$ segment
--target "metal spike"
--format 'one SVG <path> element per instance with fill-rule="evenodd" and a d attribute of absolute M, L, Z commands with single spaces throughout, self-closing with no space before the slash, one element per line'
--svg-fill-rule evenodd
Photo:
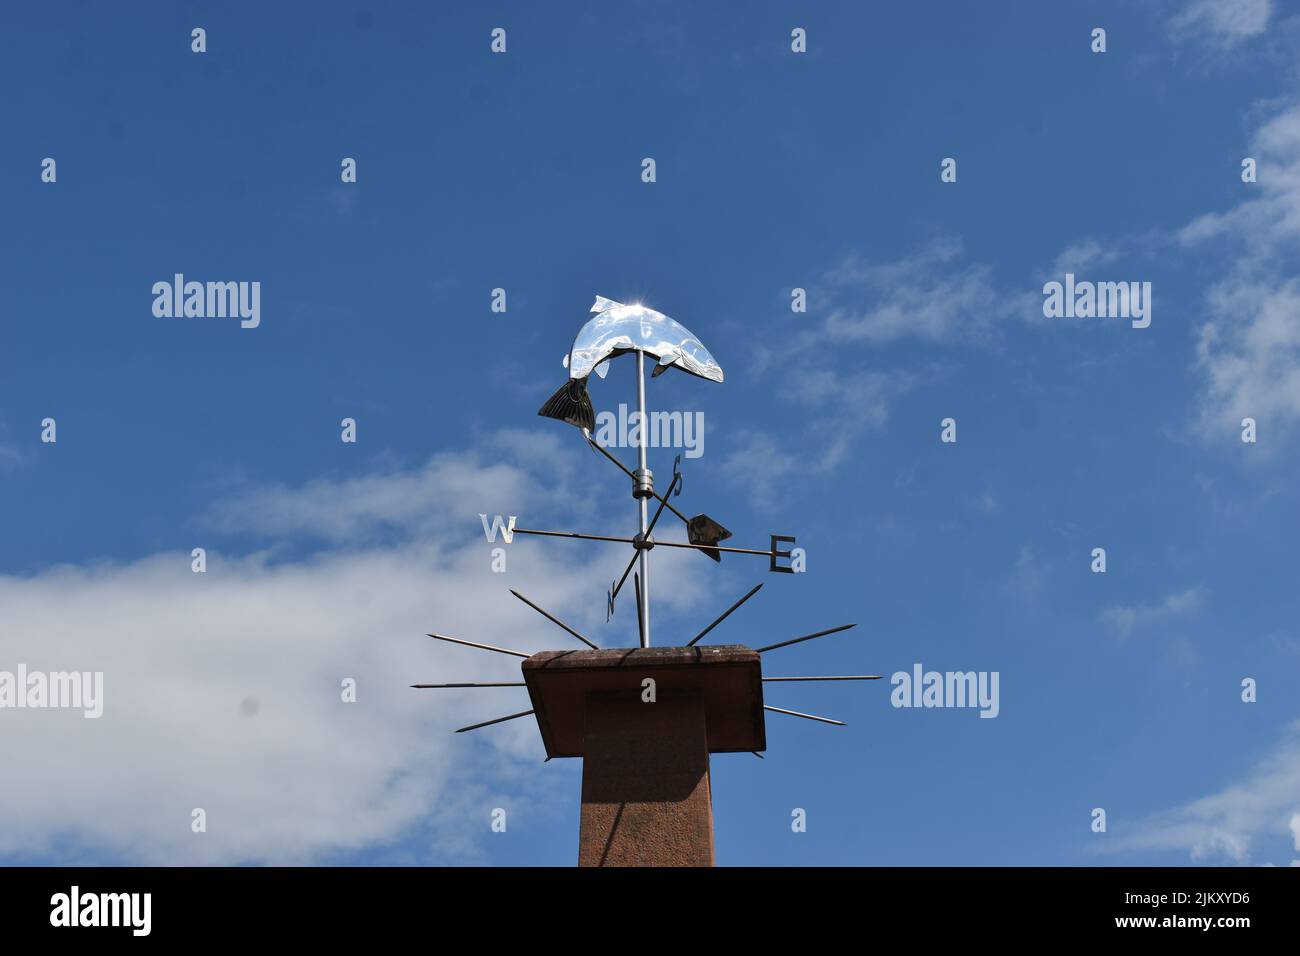
<path fill-rule="evenodd" d="M 763 586 L 761 582 L 752 589 L 729 608 L 689 642 L 685 646 L 693 646 L 734 611 L 744 603 L 758 591 Z"/>
<path fill-rule="evenodd" d="M 646 646 L 645 640 L 644 619 L 641 613 L 642 601 L 642 593 L 639 573 L 633 575 L 634 581 L 638 614 L 637 614 L 641 648 Z"/>
<path fill-rule="evenodd" d="M 455 732 L 460 733 L 477 729 L 487 726 L 515 719 L 533 714 L 534 710 L 526 711 L 497 718 L 457 729 Z"/>
<path fill-rule="evenodd" d="M 882 679 L 882 675 L 858 675 L 854 676 L 803 676 L 781 677 L 763 677 L 761 681 L 835 681 L 858 680 L 869 680 Z"/>
<path fill-rule="evenodd" d="M 765 710 L 786 714 L 838 726 L 848 726 L 843 722 L 838 720 L 776 707 L 769 705 L 764 705 Z"/>
<path fill-rule="evenodd" d="M 835 633 L 855 627 L 857 624 L 849 624 L 837 627 L 759 648 L 756 651 L 760 653 L 794 644 Z"/>
<path fill-rule="evenodd" d="M 431 633 L 426 635 L 432 638 L 462 645 L 496 652 L 528 659 L 531 655 L 525 653 L 499 647 Z"/>
<path fill-rule="evenodd" d="M 594 650 L 599 650 L 598 646 L 572 628 L 549 613 L 514 589 L 510 589 L 510 593 L 545 617 Z"/>

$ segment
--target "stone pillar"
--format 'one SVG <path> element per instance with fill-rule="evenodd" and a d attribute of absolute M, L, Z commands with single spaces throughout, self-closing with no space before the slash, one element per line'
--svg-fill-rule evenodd
<path fill-rule="evenodd" d="M 587 700 L 579 850 L 579 866 L 713 866 L 714 859 L 709 764 L 704 703 L 699 691 L 671 692 L 650 704 L 630 695 L 593 694 Z"/>
<path fill-rule="evenodd" d="M 742 645 L 688 646 L 539 652 L 521 663 L 523 673 L 548 758 L 573 757 L 584 759 L 578 863 L 583 866 L 713 866 L 714 860 L 709 762 L 711 753 L 762 751 L 766 748 L 760 656 Z"/>

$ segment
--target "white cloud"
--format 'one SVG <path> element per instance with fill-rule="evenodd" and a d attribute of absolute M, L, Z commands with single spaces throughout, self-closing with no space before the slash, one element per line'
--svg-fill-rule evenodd
<path fill-rule="evenodd" d="M 251 530 L 270 535 L 304 535 L 331 541 L 357 542 L 395 533 L 408 536 L 444 533 L 452 527 L 463 528 L 467 513 L 471 521 L 477 513 L 511 513 L 526 503 L 535 508 L 557 506 L 567 499 L 561 482 L 536 483 L 534 471 L 560 479 L 568 476 L 582 446 L 576 441 L 566 451 L 554 434 L 503 429 L 485 438 L 479 448 L 437 455 L 420 468 L 339 479 L 317 479 L 299 488 L 276 485 L 240 489 L 215 505 L 207 517 L 210 524 L 221 532 Z"/>
<path fill-rule="evenodd" d="M 1032 601 L 1041 594 L 1050 569 L 1038 559 L 1029 545 L 1021 545 L 1017 558 L 1005 583 L 1007 590 L 1024 600 Z"/>
<path fill-rule="evenodd" d="M 449 733 L 459 725 L 528 708 L 524 690 L 420 691 L 407 688 L 418 681 L 506 679 L 519 674 L 517 659 L 441 643 L 423 636 L 431 630 L 527 651 L 576 645 L 573 639 L 507 595 L 515 587 L 604 645 L 635 644 L 634 626 L 625 611 L 605 626 L 603 590 L 628 557 L 620 548 L 515 538 L 506 575 L 492 574 L 477 513 L 495 505 L 535 519 L 555 518 L 551 503 L 565 497 L 545 466 L 494 462 L 503 440 L 527 460 L 529 451 L 498 435 L 465 456 L 444 455 L 414 471 L 288 488 L 246 490 L 243 521 L 235 522 L 238 503 L 225 503 L 214 512 L 226 522 L 277 533 L 318 530 L 339 546 L 304 559 L 274 564 L 264 554 L 234 557 L 210 549 L 207 574 L 193 574 L 188 549 L 123 564 L 59 567 L 34 576 L 0 576 L 0 669 L 104 671 L 104 714 L 94 721 L 75 711 L 1 710 L 4 787 L 0 788 L 0 856 L 76 861 L 93 852 L 138 863 L 310 862 L 335 851 L 377 846 L 418 831 L 412 862 L 467 857 L 493 806 L 511 807 L 512 824 L 561 799 L 547 790 L 556 764 L 544 769 L 536 726 L 527 718 L 463 736 Z M 686 564 L 664 559 L 656 568 L 656 607 L 670 612 L 690 605 L 700 593 Z M 367 535 L 375 524 L 399 526 L 397 541 L 357 548 L 348 534 Z M 340 680 L 358 680 L 358 703 L 341 703 Z M 191 809 L 207 811 L 207 833 L 191 833 Z"/>
<path fill-rule="evenodd" d="M 1057 279 L 1069 272 L 1079 275 L 1094 266 L 1105 265 L 1115 261 L 1120 257 L 1120 246 L 1113 242 L 1105 246 L 1093 238 L 1086 238 L 1068 246 L 1059 254 L 1047 276 Z"/>
<path fill-rule="evenodd" d="M 983 339 L 997 321 L 1024 311 L 1024 296 L 1008 296 L 995 289 L 989 267 L 981 264 L 961 264 L 962 246 L 955 238 L 937 239 L 906 258 L 886 263 L 867 263 L 856 257 L 849 257 L 825 276 L 826 290 L 821 294 L 832 303 L 820 328 L 805 339 L 805 344 L 823 346 L 850 343 L 873 345 L 904 339 L 948 343 Z"/>
<path fill-rule="evenodd" d="M 773 508 L 790 478 L 828 474 L 848 457 L 863 430 L 882 427 L 888 420 L 892 404 L 934 370 L 900 371 L 895 362 L 883 369 L 866 368 L 856 348 L 864 351 L 903 341 L 963 345 L 990 339 L 997 323 L 1015 315 L 1028 319 L 1041 314 L 1040 301 L 1033 292 L 1008 294 L 995 288 L 989 266 L 962 262 L 962 245 L 956 239 L 940 238 L 899 260 L 873 264 L 851 255 L 829 270 L 809 297 L 814 311 L 825 316 L 819 323 L 773 348 L 757 347 L 753 372 L 770 376 L 777 365 L 782 382 L 777 393 L 784 405 L 800 407 L 802 443 L 780 446 L 762 431 L 748 430 L 733 436 L 733 452 L 725 464 L 760 508 Z M 764 462 L 757 474 L 750 465 L 757 459 Z"/>
<path fill-rule="evenodd" d="M 721 466 L 723 473 L 735 476 L 745 487 L 755 505 L 764 510 L 777 506 L 782 490 L 798 479 L 830 474 L 851 452 L 862 430 L 882 427 L 887 420 L 891 401 L 911 387 L 912 377 L 904 374 L 867 371 L 841 372 L 825 367 L 802 366 L 785 374 L 781 396 L 810 411 L 798 412 L 806 423 L 800 431 L 803 441 L 796 445 L 778 442 L 770 435 L 757 429 L 744 429 L 732 435 L 732 450 Z"/>
<path fill-rule="evenodd" d="M 1198 39 L 1209 45 L 1223 47 L 1235 45 L 1261 33 L 1267 28 L 1272 12 L 1272 0 L 1194 0 L 1170 20 L 1169 29 L 1174 38 L 1181 41 Z"/>
<path fill-rule="evenodd" d="M 1134 631 L 1149 625 L 1198 610 L 1204 605 L 1206 594 L 1202 588 L 1195 587 L 1170 595 L 1157 605 L 1115 606 L 1104 609 L 1101 615 L 1103 620 L 1113 626 L 1121 637 L 1129 637 Z"/>
<path fill-rule="evenodd" d="M 1255 766 L 1240 780 L 1211 795 L 1151 816 L 1140 823 L 1130 833 L 1118 833 L 1110 849 L 1182 849 L 1196 862 L 1226 862 L 1241 864 L 1249 862 L 1255 843 L 1261 838 L 1276 838 L 1286 834 L 1289 827 L 1297 849 L 1300 847 L 1300 721 L 1289 726 L 1281 744 Z"/>
<path fill-rule="evenodd" d="M 1252 138 L 1249 152 L 1259 163 L 1259 182 L 1240 185 L 1251 197 L 1226 212 L 1203 215 L 1182 228 L 1177 238 L 1187 247 L 1201 246 L 1215 240 L 1236 246 L 1226 273 L 1207 292 L 1208 319 L 1198 331 L 1197 366 L 1205 376 L 1197 424 L 1204 435 L 1237 439 L 1243 417 L 1256 418 L 1265 448 L 1268 436 L 1300 423 L 1300 282 L 1294 276 L 1300 244 L 1300 106 L 1290 106 L 1265 123 Z"/>

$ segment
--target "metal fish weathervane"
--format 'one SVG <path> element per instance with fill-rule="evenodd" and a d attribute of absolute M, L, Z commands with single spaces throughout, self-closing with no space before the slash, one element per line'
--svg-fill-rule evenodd
<path fill-rule="evenodd" d="M 688 329 L 662 313 L 639 304 L 626 305 L 598 295 L 590 311 L 599 314 L 580 329 L 570 350 L 564 357 L 563 364 L 569 371 L 569 378 L 540 409 L 539 415 L 555 418 L 589 431 L 595 428 L 594 410 L 585 384 L 593 370 L 602 380 L 607 373 L 610 359 L 636 351 L 657 360 L 651 377 L 657 377 L 670 367 L 676 367 L 697 376 L 719 383 L 723 381 L 722 369 L 703 345 Z"/>
<path fill-rule="evenodd" d="M 667 315 L 638 303 L 626 304 L 597 295 L 590 311 L 596 315 L 582 326 L 563 362 L 569 377 L 542 406 L 537 414 L 579 427 L 587 444 L 619 468 L 632 482 L 632 493 L 639 507 L 640 531 L 635 537 L 567 531 L 514 528 L 512 533 L 632 545 L 633 553 L 625 571 L 607 593 L 607 621 L 613 614 L 615 601 L 631 573 L 635 590 L 640 647 L 651 647 L 649 553 L 656 547 L 696 550 L 720 563 L 723 553 L 768 557 L 768 572 L 793 573 L 791 565 L 779 563 L 793 554 L 777 545 L 795 543 L 794 536 L 771 535 L 768 549 L 730 547 L 719 544 L 732 533 L 705 513 L 687 517 L 668 500 L 681 494 L 680 457 L 674 462 L 673 477 L 664 495 L 656 491 L 647 460 L 649 428 L 639 427 L 637 468 L 630 468 L 592 438 L 596 415 L 587 384 L 592 373 L 603 379 L 611 362 L 624 354 L 636 359 L 638 407 L 642 424 L 647 421 L 645 359 L 654 361 L 651 379 L 674 367 L 700 378 L 720 383 L 725 379 L 720 364 L 694 333 Z M 688 543 L 655 540 L 652 534 L 664 510 L 670 511 L 687 526 Z M 598 645 L 514 589 L 511 594 L 591 649 L 600 650 Z M 682 646 L 693 647 L 762 588 L 760 582 Z M 776 642 L 754 649 L 760 654 L 847 630 L 856 625 L 847 624 Z M 762 682 L 877 680 L 881 675 L 761 677 Z M 429 634 L 432 638 L 530 660 L 528 653 L 438 634 Z M 481 683 L 432 683 L 411 685 L 416 688 L 433 689 L 531 686 L 525 681 Z M 761 709 L 841 726 L 841 721 L 763 704 Z M 534 714 L 532 709 L 460 728 L 459 733 Z M 651 501 L 658 502 L 651 516 Z"/>

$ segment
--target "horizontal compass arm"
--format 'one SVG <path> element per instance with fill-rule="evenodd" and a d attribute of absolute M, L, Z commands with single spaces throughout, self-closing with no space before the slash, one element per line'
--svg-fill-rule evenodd
<path fill-rule="evenodd" d="M 762 586 L 761 582 L 753 588 L 745 595 L 737 601 L 690 641 L 685 646 L 693 646 L 734 611 L 738 608 L 757 592 Z"/>
<path fill-rule="evenodd" d="M 473 642 L 442 635 L 432 634 L 428 634 L 429 637 L 440 640 L 480 649 L 487 650 L 518 657 L 526 659 L 532 655 L 521 652 L 480 643 Z"/>
<path fill-rule="evenodd" d="M 815 721 L 840 726 L 847 726 L 844 722 L 829 718 L 799 712 L 776 707 L 769 705 L 764 705 L 764 710 L 795 716 Z"/>
<path fill-rule="evenodd" d="M 534 709 L 501 717 L 460 728 L 454 732 L 460 733 L 527 716 L 534 714 Z"/>
<path fill-rule="evenodd" d="M 757 649 L 758 654 L 768 651 L 846 630 L 855 627 L 857 624 L 849 624 L 822 631 L 821 631 L 763 647 Z"/>
<path fill-rule="evenodd" d="M 416 689 L 443 689 L 476 688 L 517 687 L 527 686 L 524 682 L 458 682 L 454 683 L 430 684 L 414 684 L 409 686 Z"/>
<path fill-rule="evenodd" d="M 572 628 L 531 601 L 514 589 L 510 589 L 510 593 L 576 638 L 594 650 L 599 650 L 598 646 Z"/>
<path fill-rule="evenodd" d="M 635 544 L 635 539 L 627 537 L 597 535 L 575 532 L 567 532 L 520 528 L 514 528 L 514 534 L 525 534 L 587 540 L 592 540 L 631 544 Z M 719 545 L 701 545 L 679 542 L 655 541 L 655 547 L 665 547 L 695 550 L 754 555 L 772 558 L 773 550 L 750 549 L 730 547 Z"/>

